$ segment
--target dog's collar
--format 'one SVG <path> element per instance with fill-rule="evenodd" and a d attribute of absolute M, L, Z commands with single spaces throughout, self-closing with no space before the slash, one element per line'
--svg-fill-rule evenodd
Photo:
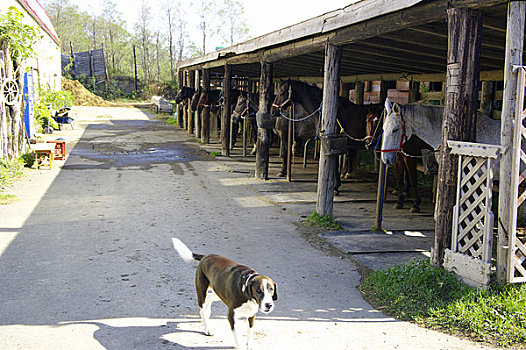
<path fill-rule="evenodd" d="M 242 287 L 242 292 L 245 293 L 248 287 L 249 283 L 254 277 L 258 276 L 260 275 L 256 272 L 252 273 L 245 276 L 245 280 Z"/>

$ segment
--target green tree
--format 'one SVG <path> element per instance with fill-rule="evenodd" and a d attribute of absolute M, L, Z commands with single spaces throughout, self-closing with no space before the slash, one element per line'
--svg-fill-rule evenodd
<path fill-rule="evenodd" d="M 6 15 L 0 15 L 0 42 L 7 42 L 13 60 L 18 61 L 34 56 L 33 46 L 41 37 L 37 28 L 22 23 L 23 14 L 14 7 L 9 7 L 8 11 Z"/>
<path fill-rule="evenodd" d="M 247 25 L 247 21 L 244 15 L 245 13 L 242 0 L 223 0 L 223 3 L 219 11 L 219 16 L 222 20 L 221 25 L 221 30 L 224 41 L 231 46 L 236 43 L 241 42 L 247 39 L 249 30 Z"/>

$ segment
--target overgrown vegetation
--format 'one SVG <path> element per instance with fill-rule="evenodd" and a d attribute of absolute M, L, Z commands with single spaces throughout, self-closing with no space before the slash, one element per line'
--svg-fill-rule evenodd
<path fill-rule="evenodd" d="M 40 130 L 46 127 L 50 127 L 54 129 L 59 129 L 58 125 L 52 117 L 52 113 L 50 109 L 57 110 L 66 107 L 72 107 L 73 105 L 74 98 L 70 92 L 63 90 L 59 90 L 55 91 L 49 88 L 39 89 L 39 94 L 40 98 L 38 102 L 35 103 L 35 123 Z"/>
<path fill-rule="evenodd" d="M 8 44 L 12 59 L 16 61 L 22 60 L 34 56 L 34 51 L 33 46 L 41 37 L 38 28 L 22 23 L 23 14 L 16 8 L 11 5 L 5 15 L 0 15 L 0 42 L 6 41 Z"/>
<path fill-rule="evenodd" d="M 456 276 L 452 273 L 440 268 L 432 267 L 427 259 L 415 260 L 383 270 L 375 271 L 365 278 L 361 286 L 362 293 L 378 308 L 393 316 L 404 320 L 413 321 L 424 326 L 442 330 L 455 334 L 459 333 L 478 341 L 485 341 L 501 345 L 510 345 L 526 343 L 526 285 L 511 285 L 503 287 L 492 287 L 488 292 L 480 291 L 470 288 L 460 282 Z"/>
<path fill-rule="evenodd" d="M 22 171 L 24 164 L 24 159 L 20 158 L 13 160 L 8 160 L 5 156 L 0 159 L 0 204 L 5 204 L 13 200 L 15 196 L 8 194 L 3 193 L 7 186 L 11 185 L 15 179 L 19 178 L 23 174 Z"/>
<path fill-rule="evenodd" d="M 307 225 L 320 227 L 329 230 L 342 230 L 343 228 L 341 224 L 330 215 L 320 215 L 316 212 L 314 212 L 305 218 L 305 222 Z"/>

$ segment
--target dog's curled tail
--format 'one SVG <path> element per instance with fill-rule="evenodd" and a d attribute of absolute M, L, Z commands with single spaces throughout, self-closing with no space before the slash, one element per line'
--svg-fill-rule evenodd
<path fill-rule="evenodd" d="M 190 263 L 197 260 L 197 261 L 201 260 L 204 256 L 205 255 L 196 254 L 191 251 L 180 239 L 176 238 L 172 238 L 172 241 L 175 249 L 181 257 L 185 262 Z"/>

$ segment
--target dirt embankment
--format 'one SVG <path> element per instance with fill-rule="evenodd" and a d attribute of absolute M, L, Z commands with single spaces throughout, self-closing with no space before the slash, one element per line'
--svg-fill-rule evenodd
<path fill-rule="evenodd" d="M 70 80 L 63 77 L 61 82 L 63 90 L 68 91 L 75 97 L 74 104 L 75 105 L 103 106 L 110 106 L 110 103 L 109 103 L 100 97 L 95 95 L 88 90 L 78 81 L 74 80 Z"/>

